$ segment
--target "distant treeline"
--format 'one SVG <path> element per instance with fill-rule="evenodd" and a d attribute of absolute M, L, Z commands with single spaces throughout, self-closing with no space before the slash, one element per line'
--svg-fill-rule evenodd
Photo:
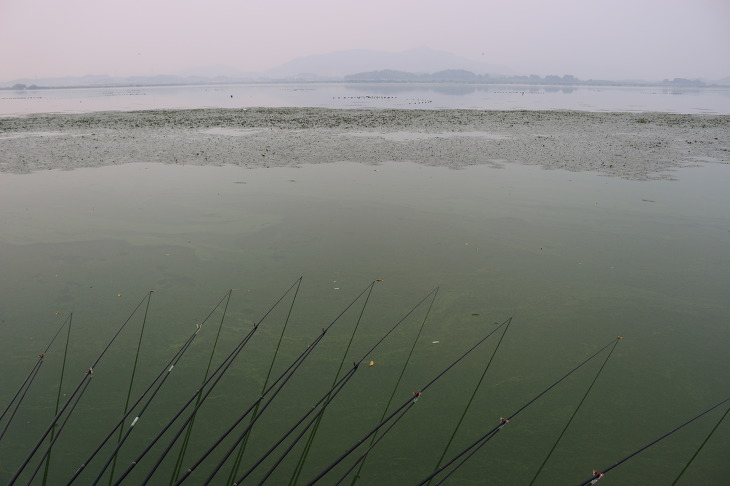
<path fill-rule="evenodd" d="M 645 82 L 637 81 L 582 80 L 572 75 L 568 74 L 562 76 L 554 75 L 548 75 L 543 77 L 536 75 L 517 75 L 513 76 L 501 75 L 477 74 L 466 70 L 454 69 L 430 73 L 416 73 L 391 70 L 384 70 L 359 73 L 345 76 L 345 81 L 353 82 L 449 82 L 495 84 L 513 83 L 518 84 L 527 84 L 584 85 L 588 84 L 605 85 L 638 84 L 650 84 Z M 674 78 L 673 80 L 665 79 L 662 84 L 677 86 L 708 86 L 702 80 L 693 80 L 682 78 Z"/>

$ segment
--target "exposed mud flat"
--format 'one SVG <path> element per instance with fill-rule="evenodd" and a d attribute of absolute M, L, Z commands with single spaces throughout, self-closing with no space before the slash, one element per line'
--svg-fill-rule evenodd
<path fill-rule="evenodd" d="M 710 162 L 730 164 L 730 115 L 691 115 L 656 113 L 604 113 L 569 111 L 383 110 L 343 110 L 312 108 L 255 108 L 243 110 L 187 110 L 36 115 L 0 118 L 0 171 L 18 173 L 55 169 L 71 169 L 137 162 L 204 165 L 238 165 L 248 167 L 272 167 L 347 161 L 370 163 L 405 161 L 456 168 L 479 164 L 499 166 L 506 161 L 576 171 L 593 171 L 612 176 L 635 180 L 670 178 L 672 168 Z"/>

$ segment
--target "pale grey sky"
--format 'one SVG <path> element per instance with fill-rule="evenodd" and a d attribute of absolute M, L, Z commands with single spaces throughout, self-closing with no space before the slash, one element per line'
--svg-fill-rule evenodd
<path fill-rule="evenodd" d="M 166 74 L 194 67 L 223 64 L 248 72 L 263 71 L 300 56 L 350 49 L 372 49 L 400 51 L 423 46 L 511 68 L 516 74 L 572 74 L 584 79 L 658 79 L 682 77 L 715 79 L 730 76 L 730 0 L 316 0 L 0 0 L 0 80 L 28 77 L 74 76 L 88 74 L 108 74 L 116 76 Z"/>

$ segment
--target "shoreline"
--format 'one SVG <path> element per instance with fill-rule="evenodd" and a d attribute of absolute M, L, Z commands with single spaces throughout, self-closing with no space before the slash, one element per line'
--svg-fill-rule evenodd
<path fill-rule="evenodd" d="M 574 171 L 590 171 L 631 180 L 670 179 L 672 169 L 707 163 L 730 163 L 730 115 L 693 115 L 662 113 L 622 113 L 562 111 L 400 110 L 390 109 L 253 108 L 235 109 L 158 110 L 129 112 L 102 112 L 79 114 L 47 114 L 0 118 L 0 172 L 21 173 L 55 169 L 67 170 L 139 162 L 194 165 L 235 165 L 252 168 L 293 166 L 344 161 L 370 163 L 409 161 L 425 165 L 459 168 L 475 165 L 499 166 L 508 162 Z"/>

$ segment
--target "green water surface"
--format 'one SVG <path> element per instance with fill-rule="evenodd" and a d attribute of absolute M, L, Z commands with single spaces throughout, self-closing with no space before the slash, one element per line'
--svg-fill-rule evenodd
<path fill-rule="evenodd" d="M 447 457 L 454 454 L 540 393 L 581 361 L 620 335 L 624 336 L 536 484 L 576 484 L 728 396 L 730 325 L 730 166 L 714 164 L 677 171 L 673 180 L 641 182 L 509 164 L 500 169 L 480 166 L 457 170 L 404 163 L 371 165 L 343 163 L 281 169 L 253 169 L 140 164 L 16 175 L 0 174 L 0 320 L 1 406 L 11 398 L 59 326 L 74 312 L 62 393 L 70 393 L 141 299 L 153 289 L 132 397 L 139 395 L 229 290 L 233 289 L 213 361 L 214 368 L 298 277 L 304 276 L 272 374 L 276 377 L 365 287 L 378 278 L 342 370 L 347 371 L 381 336 L 434 288 L 440 289 L 391 407 L 401 404 L 499 323 L 514 318 Z M 437 381 L 369 456 L 358 484 L 415 484 L 433 469 L 499 338 L 497 334 Z M 601 366 L 602 355 L 525 409 L 451 478 L 449 484 L 527 485 Z M 299 483 L 309 479 L 378 422 L 429 305 L 422 305 L 370 356 L 326 412 Z M 138 311 L 95 369 L 92 382 L 53 450 L 49 484 L 63 484 L 123 412 L 143 316 Z M 291 303 L 291 293 L 264 321 L 200 411 L 185 462 L 191 463 L 259 394 Z M 334 326 L 254 427 L 243 462 L 249 465 L 329 389 L 363 305 L 361 298 Z M 221 306 L 212 315 L 120 453 L 115 475 L 122 471 L 202 381 L 222 316 Z M 64 332 L 52 348 L 0 446 L 0 482 L 9 478 L 53 417 L 65 338 Z M 670 484 L 725 410 L 720 408 L 608 473 L 603 484 Z M 729 424 L 723 423 L 679 484 L 721 484 L 728 474 Z M 270 484 L 286 484 L 301 450 L 301 443 L 271 476 Z M 129 485 L 139 483 L 168 440 L 163 439 L 130 475 Z M 89 483 L 112 448 L 107 446 L 76 484 Z M 217 450 L 188 482 L 198 484 L 221 455 Z M 153 484 L 168 484 L 174 461 L 166 459 Z M 214 484 L 224 484 L 231 467 L 226 465 Z M 340 466 L 322 484 L 330 484 L 344 469 Z M 270 459 L 251 478 L 258 477 L 273 463 Z"/>

